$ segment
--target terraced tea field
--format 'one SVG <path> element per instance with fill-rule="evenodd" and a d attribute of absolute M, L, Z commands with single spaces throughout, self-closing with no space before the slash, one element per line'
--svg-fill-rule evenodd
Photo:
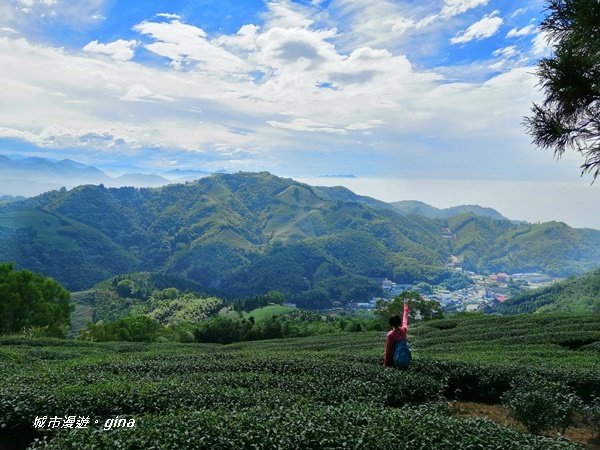
<path fill-rule="evenodd" d="M 375 332 L 343 333 L 296 339 L 250 342 L 226 345 L 117 343 L 91 343 L 68 340 L 39 340 L 8 336 L 0 338 L 0 448 L 65 449 L 239 449 L 388 448 L 425 449 L 562 449 L 581 448 L 578 444 L 563 438 L 543 437 L 501 426 L 488 420 L 455 418 L 447 406 L 450 399 L 496 404 L 518 379 L 537 379 L 557 383 L 577 395 L 586 409 L 600 393 L 600 316 L 580 316 L 531 316 L 454 318 L 419 324 L 409 330 L 415 363 L 406 371 L 381 368 L 384 334 Z M 43 428 L 33 429 L 35 418 L 47 417 Z M 118 416 L 136 425 L 128 429 L 124 421 L 108 421 Z"/>

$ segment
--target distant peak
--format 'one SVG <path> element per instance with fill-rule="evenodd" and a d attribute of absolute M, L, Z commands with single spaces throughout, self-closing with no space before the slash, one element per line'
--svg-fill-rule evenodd
<path fill-rule="evenodd" d="M 354 179 L 358 178 L 355 175 L 351 174 L 326 174 L 322 175 L 319 175 L 319 178 L 341 178 Z"/>
<path fill-rule="evenodd" d="M 456 215 L 465 214 L 471 214 L 475 216 L 491 218 L 497 220 L 510 220 L 494 209 L 489 207 L 483 207 L 479 205 L 460 205 L 447 208 L 437 208 L 421 201 L 411 200 L 405 200 L 391 203 L 394 209 L 401 214 L 406 215 L 421 215 L 430 218 L 448 218 Z"/>

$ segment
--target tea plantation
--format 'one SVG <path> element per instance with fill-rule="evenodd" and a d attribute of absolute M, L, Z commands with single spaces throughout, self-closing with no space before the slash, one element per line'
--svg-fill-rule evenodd
<path fill-rule="evenodd" d="M 414 358 L 413 365 L 406 371 L 381 368 L 384 337 L 381 332 L 341 333 L 295 339 L 248 342 L 228 345 L 190 344 L 101 343 L 5 336 L 0 338 L 0 448 L 61 449 L 343 449 L 573 449 L 582 447 L 564 438 L 542 436 L 504 427 L 485 419 L 461 419 L 452 416 L 446 400 L 460 399 L 486 403 L 509 403 L 518 410 L 523 383 L 527 384 L 529 393 L 551 385 L 567 396 L 579 421 L 598 419 L 598 399 L 600 395 L 600 317 L 596 315 L 566 316 L 480 316 L 446 319 L 413 325 L 409 334 Z M 133 428 L 111 426 L 106 420 L 117 417 L 136 420 Z M 70 418 L 89 418 L 88 426 L 75 426 Z M 34 418 L 47 417 L 44 428 L 34 429 Z M 567 411 L 561 403 L 541 412 Z M 60 418 L 62 423 L 53 428 L 47 426 L 52 418 Z"/>

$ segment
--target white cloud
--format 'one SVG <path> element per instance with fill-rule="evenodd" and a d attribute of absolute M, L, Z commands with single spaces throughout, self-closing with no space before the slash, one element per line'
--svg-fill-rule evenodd
<path fill-rule="evenodd" d="M 490 0 L 444 0 L 444 5 L 441 12 L 442 16 L 453 16 L 461 14 L 466 12 L 471 9 L 481 6 L 487 5 Z"/>
<path fill-rule="evenodd" d="M 264 17 L 268 27 L 271 26 L 278 26 L 284 28 L 308 28 L 314 24 L 315 20 L 309 15 L 315 10 L 313 9 L 305 8 L 298 4 L 295 4 L 289 0 L 273 0 L 267 2 L 267 11 Z"/>
<path fill-rule="evenodd" d="M 215 42 L 220 46 L 229 47 L 239 50 L 252 51 L 257 49 L 257 40 L 259 35 L 260 27 L 252 24 L 246 24 L 241 27 L 235 35 L 224 35 L 217 38 Z"/>
<path fill-rule="evenodd" d="M 243 70 L 246 66 L 243 60 L 219 46 L 208 41 L 205 31 L 198 27 L 183 23 L 177 20 L 166 23 L 145 21 L 137 25 L 133 29 L 141 34 L 149 36 L 154 39 L 154 43 L 146 44 L 145 48 L 156 54 L 170 59 L 173 67 L 180 68 L 184 65 L 192 63 L 200 63 L 203 70 L 215 72 L 233 72 Z"/>
<path fill-rule="evenodd" d="M 160 17 L 173 20 L 181 20 L 182 18 L 180 15 L 171 13 L 157 13 L 156 16 L 159 17 Z"/>
<path fill-rule="evenodd" d="M 320 132 L 339 134 L 346 134 L 347 130 L 340 128 L 336 128 L 334 125 L 316 122 L 310 119 L 297 118 L 289 122 L 283 122 L 271 120 L 266 122 L 273 127 L 278 128 L 297 131 Z"/>
<path fill-rule="evenodd" d="M 527 64 L 530 60 L 515 46 L 513 45 L 495 50 L 492 54 L 500 59 L 488 66 L 492 71 L 496 72 L 507 71 L 513 68 L 521 67 Z"/>
<path fill-rule="evenodd" d="M 366 122 L 360 122 L 351 124 L 345 128 L 348 130 L 353 131 L 357 130 L 361 131 L 364 130 L 368 130 L 383 124 L 385 122 L 382 120 L 377 119 L 373 120 L 370 120 Z"/>
<path fill-rule="evenodd" d="M 391 50 L 410 49 L 411 53 L 421 53 L 426 56 L 434 52 L 437 45 L 435 39 L 453 29 L 456 23 L 454 17 L 465 13 L 475 8 L 487 5 L 490 0 L 443 0 L 441 7 L 432 1 L 422 2 L 387 0 L 332 0 L 333 8 L 328 8 L 335 18 L 346 25 L 337 42 L 341 42 L 346 48 L 355 48 L 359 46 L 367 46 L 379 48 L 387 48 Z"/>
<path fill-rule="evenodd" d="M 9 102 L 13 107 L 9 110 L 0 110 L 0 125 L 4 130 L 3 135 L 7 136 L 9 129 L 15 138 L 23 139 L 42 146 L 63 145 L 81 148 L 138 148 L 142 146 L 197 149 L 214 142 L 236 145 L 241 143 L 240 137 L 229 134 L 221 118 L 216 118 L 214 123 L 199 124 L 196 118 L 180 116 L 181 111 L 189 108 L 189 101 L 199 102 L 221 92 L 227 101 L 226 90 L 233 88 L 215 80 L 200 76 L 190 77 L 183 73 L 171 73 L 133 63 L 123 64 L 119 62 L 69 54 L 65 50 L 29 44 L 25 39 L 0 38 L 0 55 L 4 63 L 2 76 L 4 89 L 0 94 L 0 103 Z M 166 111 L 163 102 L 175 103 L 179 100 L 178 107 Z M 228 103 L 217 107 L 225 111 L 232 108 Z M 162 104 L 153 105 L 147 101 L 161 101 Z M 86 102 L 86 108 L 81 107 L 82 102 Z"/>
<path fill-rule="evenodd" d="M 83 49 L 83 51 L 108 55 L 117 61 L 127 61 L 133 58 L 134 54 L 134 49 L 139 43 L 135 40 L 127 40 L 119 39 L 119 40 L 103 44 L 100 43 L 96 40 L 88 43 Z"/>
<path fill-rule="evenodd" d="M 536 35 L 532 40 L 532 52 L 533 56 L 538 57 L 544 57 L 550 55 L 552 48 L 548 41 L 549 35 L 545 32 L 540 31 Z"/>
<path fill-rule="evenodd" d="M 93 22 L 103 19 L 102 13 L 106 4 L 106 0 L 79 0 L 75 1 L 63 0 L 5 0 L 0 2 L 0 24 L 6 24 L 11 26 L 26 27 L 30 27 L 42 22 L 65 23 L 75 28 L 79 28 Z"/>
<path fill-rule="evenodd" d="M 40 147 L 48 147 L 52 148 L 61 147 L 69 147 L 99 149 L 103 150 L 116 148 L 135 147 L 140 146 L 135 136 L 140 129 L 121 123 L 113 123 L 97 129 L 74 128 L 58 125 L 50 125 L 38 131 L 21 130 L 7 127 L 0 127 L 0 138 L 7 138 L 16 139 L 30 142 Z"/>
<path fill-rule="evenodd" d="M 134 84 L 128 88 L 124 96 L 119 97 L 120 100 L 125 101 L 133 102 L 138 101 L 157 103 L 161 101 L 173 101 L 174 99 L 165 95 L 153 93 L 150 89 L 143 85 L 139 84 Z"/>
<path fill-rule="evenodd" d="M 518 9 L 514 11 L 511 15 L 511 18 L 514 18 L 528 11 L 530 9 L 528 8 L 518 8 Z"/>
<path fill-rule="evenodd" d="M 468 28 L 456 34 L 450 41 L 453 44 L 467 43 L 473 40 L 480 40 L 488 38 L 496 34 L 504 22 L 502 18 L 497 16 L 498 12 L 497 10 L 485 16 L 477 22 L 473 24 Z"/>
<path fill-rule="evenodd" d="M 54 148 L 64 145 L 74 148 L 136 153 L 151 147 L 167 153 L 175 150 L 201 152 L 208 166 L 211 158 L 244 167 L 248 158 L 260 166 L 260 161 L 289 161 L 290 149 L 373 154 L 376 161 L 397 159 L 401 166 L 406 153 L 423 158 L 439 157 L 439 149 L 421 139 L 425 134 L 470 140 L 476 150 L 489 143 L 523 134 L 519 122 L 528 109 L 536 90 L 529 90 L 532 78 L 510 65 L 504 67 L 505 77 L 496 77 L 488 83 L 457 83 L 433 71 L 417 67 L 399 50 L 360 43 L 349 48 L 338 45 L 344 33 L 307 10 L 288 2 L 269 3 L 270 12 L 264 25 L 245 24 L 235 34 L 210 37 L 202 28 L 177 20 L 145 21 L 135 26 L 137 41 L 146 42 L 147 49 L 166 58 L 171 65 L 156 67 L 124 57 L 119 61 L 37 44 L 12 35 L 0 36 L 0 57 L 2 61 L 0 103 L 12 106 L 0 110 L 0 135 Z M 496 58 L 519 58 L 509 46 L 497 51 Z M 458 163 L 480 156 L 465 149 L 466 159 L 457 158 Z M 490 32 L 473 30 L 473 40 Z M 416 23 L 431 15 L 425 11 L 414 19 Z M 381 12 L 394 4 L 380 3 Z M 111 45 L 95 42 L 92 47 Z M 404 16 L 398 10 L 393 19 Z M 394 24 L 385 22 L 390 31 Z"/>
<path fill-rule="evenodd" d="M 408 3 L 392 0 L 334 0 L 328 11 L 334 21 L 345 25 L 345 33 L 340 33 L 340 41 L 350 50 L 359 46 L 384 47 L 394 49 L 412 35 L 421 30 L 425 30 L 436 24 L 440 16 L 438 8 L 432 6 L 430 2 L 414 2 Z"/>
<path fill-rule="evenodd" d="M 518 53 L 517 47 L 513 45 L 514 46 L 510 46 L 495 50 L 493 53 L 494 56 L 500 56 L 506 58 L 508 58 L 517 55 Z"/>
<path fill-rule="evenodd" d="M 32 7 L 37 4 L 38 5 L 50 6 L 54 5 L 58 3 L 58 0 L 18 0 L 18 1 L 23 7 L 27 8 L 27 12 L 29 12 L 31 7 Z"/>
<path fill-rule="evenodd" d="M 537 31 L 537 26 L 533 24 L 529 24 L 529 25 L 523 27 L 519 29 L 515 28 L 511 29 L 507 34 L 506 37 L 509 38 L 517 37 L 521 37 L 533 34 Z"/>

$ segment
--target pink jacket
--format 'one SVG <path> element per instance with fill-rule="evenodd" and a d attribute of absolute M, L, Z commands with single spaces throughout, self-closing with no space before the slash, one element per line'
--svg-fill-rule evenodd
<path fill-rule="evenodd" d="M 384 367 L 390 367 L 394 364 L 392 364 L 393 355 L 396 343 L 407 339 L 408 321 L 408 306 L 404 303 L 402 324 L 401 327 L 393 329 L 387 333 L 385 350 L 384 357 Z"/>

